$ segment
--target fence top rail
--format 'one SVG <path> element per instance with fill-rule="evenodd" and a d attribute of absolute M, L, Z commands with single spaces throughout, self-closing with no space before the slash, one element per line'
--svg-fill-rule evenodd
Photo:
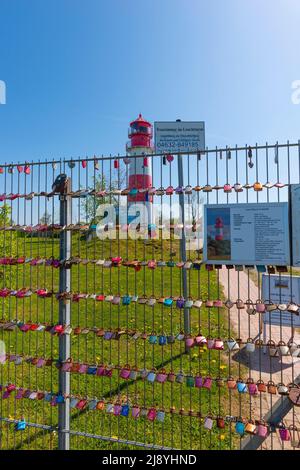
<path fill-rule="evenodd" d="M 0 168 L 12 168 L 21 165 L 39 166 L 40 165 L 52 165 L 50 164 L 62 165 L 70 163 L 79 163 L 83 161 L 90 162 L 101 161 L 108 160 L 106 161 L 120 160 L 126 158 L 134 159 L 146 157 L 162 157 L 171 153 L 169 152 L 157 153 L 153 151 L 153 152 L 147 154 L 143 153 L 134 155 L 120 154 L 111 155 L 95 155 L 91 157 L 64 158 L 48 160 L 49 159 L 34 161 L 35 160 L 21 162 L 1 163 Z M 257 150 L 273 149 L 288 148 L 293 148 L 298 147 L 300 152 L 300 138 L 297 143 L 291 143 L 288 141 L 282 144 L 277 143 L 273 144 L 258 145 L 257 143 L 254 145 L 217 147 L 209 149 L 208 147 L 204 150 L 188 152 L 187 151 L 181 152 L 172 152 L 176 155 L 188 156 L 192 155 L 196 156 L 200 154 L 205 155 L 231 151 L 238 152 L 246 152 L 250 149 Z"/>

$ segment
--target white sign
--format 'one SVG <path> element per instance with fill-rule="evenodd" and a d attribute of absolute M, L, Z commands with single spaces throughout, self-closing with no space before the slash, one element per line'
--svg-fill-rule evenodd
<path fill-rule="evenodd" d="M 300 185 L 291 185 L 290 201 L 291 205 L 292 239 L 292 266 L 300 266 Z"/>
<path fill-rule="evenodd" d="M 260 265 L 266 265 L 285 266 L 290 264 L 288 203 L 250 203 L 246 204 L 210 205 L 204 205 L 204 261 L 213 264 Z"/>
<path fill-rule="evenodd" d="M 155 122 L 154 126 L 155 130 L 155 147 L 157 153 L 195 152 L 205 150 L 205 122 Z"/>
<path fill-rule="evenodd" d="M 291 303 L 300 304 L 300 277 L 269 275 L 263 274 L 262 279 L 262 297 L 264 301 L 269 301 L 275 304 L 287 304 Z M 275 325 L 299 327 L 300 325 L 300 317 L 287 311 L 275 310 L 271 312 L 266 312 L 263 316 L 263 322 Z"/>

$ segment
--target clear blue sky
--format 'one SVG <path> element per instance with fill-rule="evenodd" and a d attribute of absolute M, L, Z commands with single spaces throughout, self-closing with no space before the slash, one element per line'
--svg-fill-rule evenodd
<path fill-rule="evenodd" d="M 259 143 L 290 140 L 294 141 L 300 139 L 300 107 L 291 103 L 291 82 L 300 79 L 300 0 L 159 0 L 139 1 L 117 0 L 0 0 L 1 29 L 0 34 L 0 80 L 5 80 L 7 87 L 7 104 L 0 107 L 0 161 L 69 157 L 123 152 L 127 136 L 128 122 L 141 112 L 150 120 L 205 120 L 208 146 Z"/>

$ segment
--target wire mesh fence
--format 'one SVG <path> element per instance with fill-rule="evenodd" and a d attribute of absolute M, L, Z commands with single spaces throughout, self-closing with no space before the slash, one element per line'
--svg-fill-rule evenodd
<path fill-rule="evenodd" d="M 267 307 L 262 296 L 262 272 L 253 266 L 216 266 L 202 262 L 202 232 L 203 204 L 287 202 L 289 186 L 300 181 L 300 144 L 272 145 L 218 149 L 168 158 L 164 155 L 97 157 L 82 159 L 5 164 L 0 168 L 1 200 L 0 219 L 1 314 L 0 331 L 1 346 L 0 357 L 0 449 L 130 449 L 134 448 L 173 449 L 241 449 L 246 447 L 276 449 L 299 449 L 299 409 L 287 399 L 289 387 L 298 382 L 300 353 L 299 331 L 295 328 L 299 305 L 295 305 L 289 326 L 268 324 L 263 332 L 262 320 Z M 129 182 L 129 165 L 138 165 L 152 169 L 152 186 L 144 188 Z M 264 275 L 270 280 L 274 272 L 282 279 L 300 274 L 294 268 L 267 266 Z M 138 217 L 144 205 L 152 210 L 145 223 Z M 56 181 L 59 175 L 67 175 L 68 185 Z M 287 306 L 278 312 L 281 319 Z"/>

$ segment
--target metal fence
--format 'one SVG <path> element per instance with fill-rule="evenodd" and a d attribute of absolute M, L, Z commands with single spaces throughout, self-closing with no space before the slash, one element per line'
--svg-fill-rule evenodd
<path fill-rule="evenodd" d="M 290 386 L 297 383 L 299 372 L 299 332 L 292 326 L 299 310 L 291 313 L 291 327 L 267 325 L 267 339 L 261 328 L 262 313 L 257 312 L 257 299 L 261 299 L 262 274 L 255 267 L 243 266 L 220 267 L 202 263 L 202 204 L 286 201 L 290 184 L 300 182 L 300 144 L 271 145 L 207 150 L 196 154 L 175 155 L 173 161 L 164 155 L 149 155 L 147 165 L 152 165 L 153 187 L 145 193 L 145 199 L 156 204 L 158 219 L 145 229 L 146 237 L 142 237 L 142 225 L 134 226 L 135 237 L 128 236 L 129 214 L 135 211 L 139 192 L 135 187 L 128 190 L 129 161 L 123 156 L 18 163 L 0 165 L 0 265 L 1 269 L 0 376 L 1 391 L 0 410 L 0 449 L 126 449 L 130 448 L 169 449 L 299 449 L 299 410 L 287 397 Z M 130 197 L 131 203 L 125 207 L 125 219 L 117 209 L 114 225 L 103 221 L 107 203 L 115 207 Z M 266 273 L 269 277 L 277 271 L 279 276 L 299 275 L 295 269 L 267 266 Z M 60 174 L 68 177 L 58 185 L 57 178 Z M 252 310 L 246 301 L 253 300 Z"/>

